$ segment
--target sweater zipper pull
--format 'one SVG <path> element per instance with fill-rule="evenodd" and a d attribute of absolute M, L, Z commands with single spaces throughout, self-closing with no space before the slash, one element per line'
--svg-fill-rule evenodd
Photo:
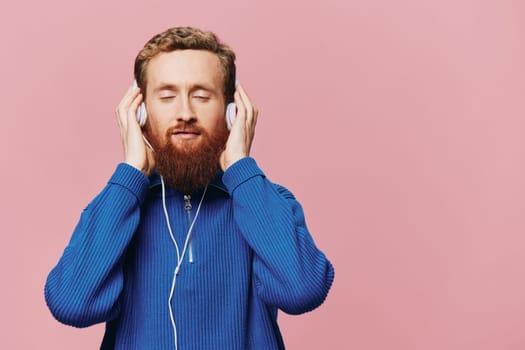
<path fill-rule="evenodd" d="M 185 206 L 186 214 L 187 212 L 188 224 L 188 231 L 191 224 L 191 207 L 192 209 L 191 200 L 191 196 L 189 195 L 184 195 Z M 193 254 L 192 241 L 191 237 L 189 243 L 188 241 L 189 249 L 189 262 L 193 264 Z"/>

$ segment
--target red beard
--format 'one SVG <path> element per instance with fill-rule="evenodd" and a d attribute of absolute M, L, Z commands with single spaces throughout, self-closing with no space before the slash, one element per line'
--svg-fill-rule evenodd
<path fill-rule="evenodd" d="M 168 185 L 174 187 L 182 193 L 188 194 L 197 189 L 205 187 L 213 178 L 219 167 L 219 162 L 220 156 L 224 149 L 229 133 L 226 127 L 217 130 L 211 135 L 203 129 L 192 123 L 184 123 L 184 129 L 200 133 L 201 140 L 197 145 L 181 143 L 183 144 L 175 145 L 171 142 L 173 129 L 180 129 L 180 127 L 172 127 L 168 129 L 165 136 L 167 140 L 164 145 L 160 145 L 160 141 L 156 138 L 151 139 L 153 145 L 156 169 Z"/>

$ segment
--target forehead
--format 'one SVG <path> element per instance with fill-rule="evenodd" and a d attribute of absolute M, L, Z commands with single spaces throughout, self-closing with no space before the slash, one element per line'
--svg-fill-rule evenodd
<path fill-rule="evenodd" d="M 177 50 L 171 52 L 161 53 L 152 58 L 148 65 L 146 73 L 148 86 L 154 87 L 161 83 L 167 83 L 182 87 L 188 85 L 203 83 L 222 89 L 223 74 L 220 61 L 216 54 L 203 50 Z"/>

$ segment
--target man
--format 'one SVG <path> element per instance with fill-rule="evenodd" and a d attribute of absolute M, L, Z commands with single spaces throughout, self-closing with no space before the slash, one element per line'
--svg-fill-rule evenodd
<path fill-rule="evenodd" d="M 135 76 L 139 89 L 129 88 L 116 109 L 125 156 L 101 193 L 86 207 L 63 255 L 48 277 L 45 288 L 46 301 L 54 316 L 63 323 L 78 327 L 107 322 L 101 349 L 240 349 L 285 349 L 277 321 L 277 309 L 292 314 L 300 314 L 314 309 L 324 301 L 334 278 L 333 266 L 316 247 L 307 229 L 301 206 L 287 189 L 269 182 L 250 154 L 258 113 L 242 86 L 235 81 L 235 54 L 212 33 L 185 27 L 170 29 L 152 38 L 139 53 L 135 62 Z M 233 101 L 238 113 L 229 132 L 225 119 L 226 104 Z M 137 111 L 143 100 L 147 113 L 146 125 L 141 129 L 137 121 Z"/>

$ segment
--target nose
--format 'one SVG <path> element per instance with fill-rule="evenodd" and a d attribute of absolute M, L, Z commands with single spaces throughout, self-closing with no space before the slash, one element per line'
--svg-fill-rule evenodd
<path fill-rule="evenodd" d="M 189 97 L 184 97 L 186 98 L 180 98 L 181 102 L 179 110 L 177 114 L 177 121 L 184 122 L 188 123 L 195 122 L 196 118 L 196 115 L 192 106 Z"/>

